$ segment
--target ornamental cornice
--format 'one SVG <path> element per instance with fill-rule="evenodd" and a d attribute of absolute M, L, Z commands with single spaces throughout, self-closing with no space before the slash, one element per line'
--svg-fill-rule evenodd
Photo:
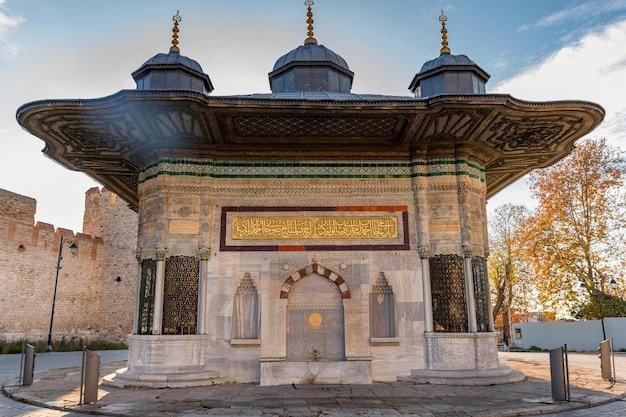
<path fill-rule="evenodd" d="M 449 95 L 421 98 L 347 94 L 283 97 L 269 94 L 221 97 L 186 91 L 124 90 L 108 97 L 82 100 L 45 100 L 28 103 L 18 108 L 16 116 L 20 125 L 46 143 L 44 154 L 68 168 L 86 173 L 136 208 L 138 204 L 137 188 L 141 169 L 162 157 L 185 158 L 211 157 L 219 159 L 265 158 L 269 156 L 277 160 L 298 159 L 357 161 L 365 158 L 379 161 L 408 160 L 411 155 L 423 155 L 429 161 L 437 156 L 470 157 L 482 168 L 469 167 L 468 174 L 487 182 L 486 197 L 491 196 L 533 169 L 549 166 L 569 153 L 575 141 L 593 130 L 604 118 L 604 110 L 597 104 L 578 100 L 542 102 L 525 101 L 501 94 Z M 390 174 L 404 176 L 403 168 L 399 168 Z M 388 175 L 383 170 L 375 175 Z"/>
<path fill-rule="evenodd" d="M 216 180 L 211 184 L 182 184 L 178 181 L 162 183 L 158 182 L 148 182 L 141 185 L 141 195 L 145 198 L 152 196 L 194 196 L 202 199 L 209 195 L 213 198 L 218 197 L 222 200 L 229 199 L 263 199 L 269 196 L 280 197 L 291 199 L 294 195 L 303 196 L 318 195 L 341 196 L 341 198 L 369 198 L 373 196 L 386 196 L 395 200 L 412 199 L 417 195 L 428 196 L 439 194 L 472 194 L 485 197 L 485 186 L 476 186 L 466 182 L 442 183 L 427 184 L 406 182 L 405 185 L 390 185 L 386 180 L 358 181 L 357 185 L 349 184 L 319 184 L 302 182 L 295 185 L 287 181 L 273 180 L 270 185 L 266 182 L 259 184 L 244 184 L 235 182 L 225 185 Z"/>
<path fill-rule="evenodd" d="M 336 95 L 337 99 L 325 99 L 317 96 L 315 100 L 304 96 L 297 98 L 283 98 L 269 94 L 260 94 L 225 96 L 210 96 L 197 92 L 185 90 L 121 90 L 116 93 L 102 98 L 84 99 L 50 99 L 33 101 L 20 106 L 16 112 L 16 116 L 19 120 L 24 113 L 44 107 L 71 106 L 80 106 L 84 107 L 106 105 L 112 105 L 124 100 L 159 99 L 193 99 L 207 104 L 212 103 L 228 105 L 249 104 L 303 105 L 307 107 L 332 105 L 340 107 L 367 106 L 400 106 L 431 105 L 452 100 L 460 102 L 495 102 L 517 107 L 538 108 L 566 107 L 571 108 L 585 107 L 604 114 L 604 108 L 596 103 L 580 100 L 557 100 L 540 102 L 519 99 L 507 94 L 442 94 L 437 96 L 424 98 L 367 94 Z"/>
<path fill-rule="evenodd" d="M 375 184 L 351 186 L 350 184 L 337 185 L 319 184 L 299 184 L 295 186 L 291 184 L 257 185 L 241 184 L 223 185 L 219 184 L 207 185 L 157 184 L 143 184 L 141 188 L 141 194 L 145 199 L 149 196 L 167 195 L 171 197 L 178 195 L 203 197 L 207 196 L 218 197 L 222 200 L 231 198 L 244 199 L 266 198 L 268 195 L 279 196 L 290 199 L 295 195 L 324 195 L 345 198 L 371 197 L 372 195 L 388 197 L 399 200 L 413 198 L 413 188 L 409 182 L 404 186 L 388 186 L 384 182 Z"/>
<path fill-rule="evenodd" d="M 421 194 L 433 195 L 438 193 L 443 194 L 455 193 L 453 194 L 466 193 L 470 193 L 484 196 L 485 192 L 485 187 L 478 187 L 465 183 L 460 183 L 456 182 L 451 184 L 442 183 L 434 184 L 415 184 L 414 189 L 418 195 Z"/>

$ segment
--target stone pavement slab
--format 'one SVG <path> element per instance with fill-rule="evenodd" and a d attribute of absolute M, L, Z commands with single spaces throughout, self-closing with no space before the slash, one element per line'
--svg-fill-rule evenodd
<path fill-rule="evenodd" d="M 391 416 L 458 417 L 523 416 L 553 413 L 579 409 L 587 409 L 591 406 L 608 403 L 624 396 L 626 385 L 621 380 L 613 383 L 601 379 L 597 370 L 570 365 L 571 401 L 552 401 L 549 364 L 541 361 L 510 358 L 502 362 L 527 375 L 524 381 L 502 385 L 482 386 L 453 386 L 389 382 L 364 385 L 312 385 L 263 387 L 253 384 L 227 384 L 196 388 L 156 389 L 118 388 L 100 385 L 97 403 L 79 405 L 80 369 L 75 367 L 50 370 L 36 373 L 33 385 L 26 387 L 5 385 L 2 390 L 13 399 L 42 406 L 77 412 L 115 416 L 156 416 L 269 416 L 279 417 L 340 416 Z M 124 362 L 101 365 L 100 373 L 101 377 L 124 366 Z"/>

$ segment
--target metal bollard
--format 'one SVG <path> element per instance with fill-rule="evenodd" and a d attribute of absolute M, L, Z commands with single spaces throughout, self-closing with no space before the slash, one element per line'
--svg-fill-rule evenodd
<path fill-rule="evenodd" d="M 564 401 L 567 399 L 566 394 L 565 371 L 563 352 L 563 348 L 559 347 L 550 351 L 550 368 L 552 387 L 552 399 L 560 401 Z"/>
<path fill-rule="evenodd" d="M 612 353 L 612 339 L 611 338 L 601 341 L 598 351 L 601 353 L 599 356 L 601 360 L 601 372 L 602 378 L 606 380 L 613 381 L 614 379 L 612 364 L 611 365 L 612 359 L 611 355 Z"/>
<path fill-rule="evenodd" d="M 26 344 L 22 375 L 22 386 L 30 385 L 33 383 L 36 352 L 34 346 Z"/>
<path fill-rule="evenodd" d="M 84 398 L 83 403 L 88 404 L 96 402 L 98 398 L 98 383 L 99 377 L 100 355 L 92 351 L 87 351 L 86 354 L 85 381 Z"/>

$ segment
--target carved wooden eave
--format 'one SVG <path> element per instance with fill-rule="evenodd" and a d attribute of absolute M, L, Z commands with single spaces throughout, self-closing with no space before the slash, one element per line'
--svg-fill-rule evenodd
<path fill-rule="evenodd" d="M 326 99 L 295 98 L 287 99 L 266 95 L 214 97 L 192 92 L 123 90 L 109 97 L 81 100 L 52 100 L 27 103 L 17 110 L 17 120 L 25 129 L 45 142 L 44 154 L 67 168 L 84 172 L 134 206 L 138 207 L 137 184 L 139 170 L 161 157 L 215 158 L 330 159 L 346 160 L 364 158 L 393 159 L 420 156 L 428 158 L 468 153 L 486 167 L 488 198 L 533 169 L 551 165 L 569 153 L 575 141 L 593 130 L 604 118 L 604 109 L 595 103 L 579 101 L 537 102 L 522 101 L 507 95 L 445 95 L 428 98 L 344 95 Z"/>

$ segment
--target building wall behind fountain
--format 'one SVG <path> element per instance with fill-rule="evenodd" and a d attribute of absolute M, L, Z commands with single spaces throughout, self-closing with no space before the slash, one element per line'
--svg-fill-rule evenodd
<path fill-rule="evenodd" d="M 60 238 L 72 239 L 78 246 L 77 254 L 71 255 L 68 243 L 64 244 L 58 284 L 53 327 L 53 340 L 80 338 L 87 340 L 100 339 L 125 342 L 132 328 L 133 311 L 137 269 L 135 257 L 137 222 L 137 215 L 116 195 L 104 189 L 92 188 L 86 192 L 83 232 L 76 232 L 39 221 L 35 223 L 36 205 L 35 199 L 0 189 L 0 318 L 0 340 L 12 341 L 25 338 L 31 341 L 46 340 L 49 328 Z"/>

